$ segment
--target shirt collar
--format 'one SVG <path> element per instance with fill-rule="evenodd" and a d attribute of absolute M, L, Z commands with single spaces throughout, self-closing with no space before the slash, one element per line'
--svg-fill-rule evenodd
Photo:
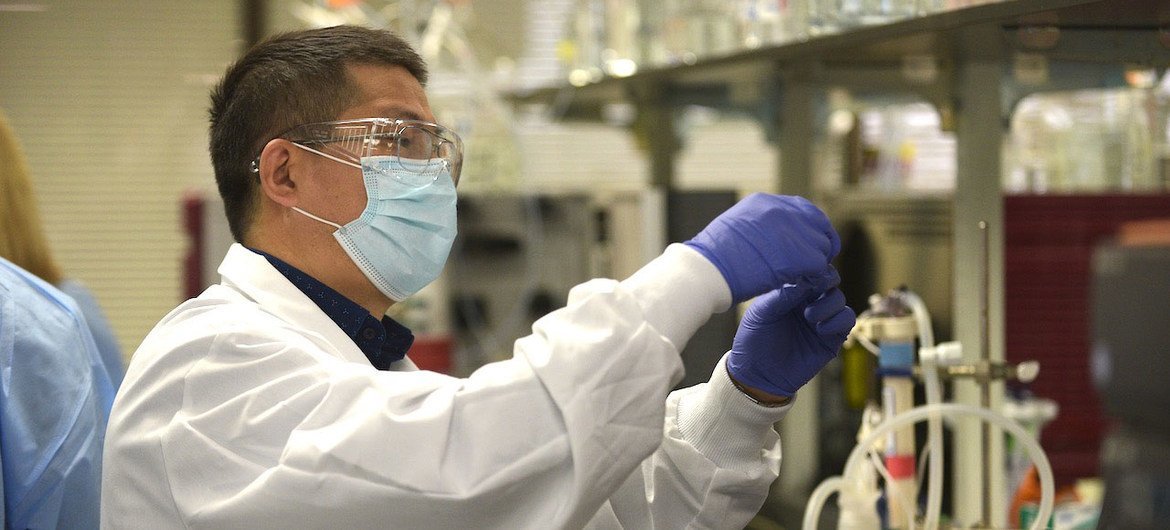
<path fill-rule="evenodd" d="M 388 370 L 393 362 L 403 359 L 413 342 L 414 336 L 409 329 L 387 316 L 379 320 L 372 315 L 364 308 L 313 277 L 291 265 L 265 252 L 250 248 L 248 249 L 262 256 L 277 270 L 319 307 L 362 351 L 374 367 L 380 370 Z"/>

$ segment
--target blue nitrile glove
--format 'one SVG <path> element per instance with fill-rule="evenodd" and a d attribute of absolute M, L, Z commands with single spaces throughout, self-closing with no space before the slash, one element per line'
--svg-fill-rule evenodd
<path fill-rule="evenodd" d="M 726 363 L 730 376 L 739 383 L 774 395 L 790 397 L 833 359 L 855 323 L 856 316 L 853 310 L 846 305 L 844 295 L 836 287 L 823 293 L 804 282 L 769 292 L 757 298 L 745 313 L 734 339 L 733 346 Z"/>
<path fill-rule="evenodd" d="M 825 284 L 824 270 L 840 249 L 840 240 L 825 214 L 809 201 L 800 197 L 756 193 L 744 199 L 720 215 L 692 239 L 684 243 L 699 252 L 716 266 L 729 286 L 735 304 L 804 278 L 814 283 L 821 293 L 836 284 Z"/>

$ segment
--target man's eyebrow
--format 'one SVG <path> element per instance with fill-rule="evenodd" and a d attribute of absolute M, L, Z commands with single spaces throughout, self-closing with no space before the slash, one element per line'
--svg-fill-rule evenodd
<path fill-rule="evenodd" d="M 378 112 L 381 117 L 416 120 L 421 121 L 426 121 L 421 115 L 415 112 L 398 107 L 388 107 L 384 108 L 380 108 Z"/>

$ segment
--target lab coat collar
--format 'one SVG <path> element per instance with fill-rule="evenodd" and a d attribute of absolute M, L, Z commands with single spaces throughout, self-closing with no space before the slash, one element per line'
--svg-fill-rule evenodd
<path fill-rule="evenodd" d="M 267 311 L 279 317 L 312 337 L 319 338 L 323 348 L 335 352 L 337 356 L 347 361 L 370 365 L 369 361 L 353 341 L 319 307 L 277 270 L 262 256 L 237 243 L 232 244 L 218 270 L 225 286 L 235 289 L 254 301 Z"/>

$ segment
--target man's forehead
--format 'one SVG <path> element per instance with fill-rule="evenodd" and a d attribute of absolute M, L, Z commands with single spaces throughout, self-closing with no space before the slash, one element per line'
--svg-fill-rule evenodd
<path fill-rule="evenodd" d="M 390 100 L 376 100 L 362 103 L 349 108 L 340 115 L 338 119 L 384 118 L 417 120 L 426 121 L 435 121 L 429 110 L 425 105 L 409 104 L 403 102 Z"/>
<path fill-rule="evenodd" d="M 359 89 L 362 101 L 345 112 L 343 118 L 384 117 L 433 121 L 424 90 L 418 80 L 401 66 L 350 65 L 349 69 L 351 77 Z"/>

